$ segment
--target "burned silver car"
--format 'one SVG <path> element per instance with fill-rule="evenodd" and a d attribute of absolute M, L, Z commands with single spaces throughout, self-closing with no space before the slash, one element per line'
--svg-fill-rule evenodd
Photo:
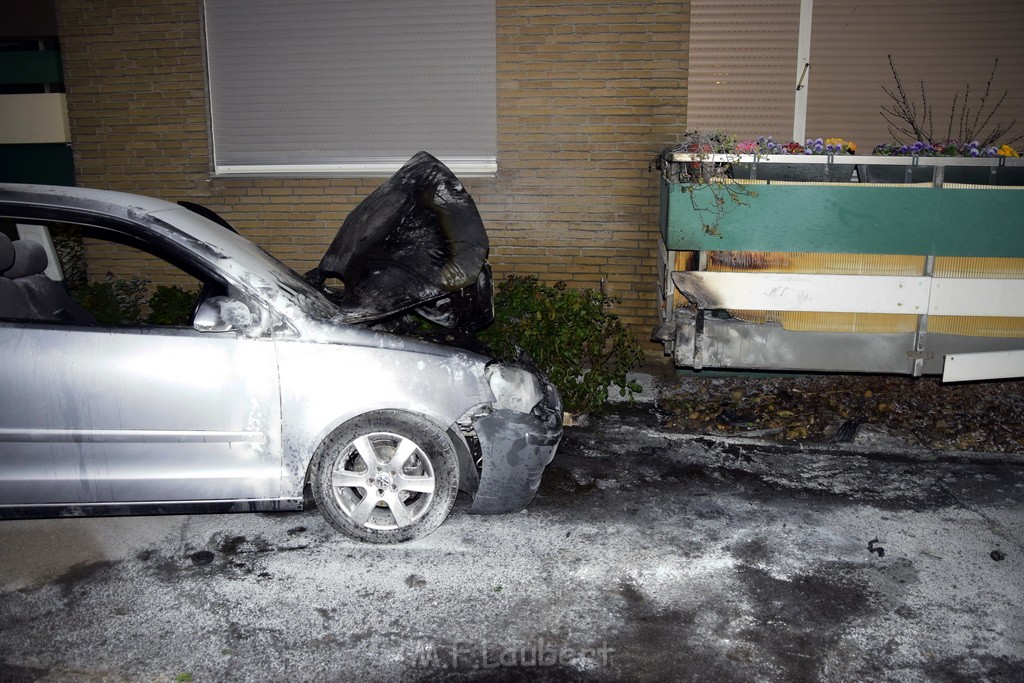
<path fill-rule="evenodd" d="M 331 525 L 354 538 L 376 542 L 400 542 L 431 532 L 448 516 L 460 489 L 472 496 L 471 513 L 517 512 L 530 501 L 561 437 L 561 403 L 556 389 L 539 373 L 479 354 L 388 332 L 412 312 L 466 333 L 488 321 L 491 307 L 486 235 L 471 197 L 441 162 L 421 153 L 354 211 L 318 268 L 302 277 L 239 235 L 210 211 L 135 195 L 71 188 L 0 184 L 0 517 L 301 509 L 308 493 Z M 116 303 L 138 291 L 117 284 L 136 280 L 113 277 L 116 268 L 152 274 L 196 295 L 187 324 L 110 323 L 96 305 L 71 294 L 106 288 Z M 70 232 L 88 262 L 88 285 L 69 288 L 54 236 Z"/>

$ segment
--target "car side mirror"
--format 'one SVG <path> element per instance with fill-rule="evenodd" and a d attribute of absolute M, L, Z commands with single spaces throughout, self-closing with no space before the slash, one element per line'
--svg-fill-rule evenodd
<path fill-rule="evenodd" d="M 197 331 L 208 332 L 242 331 L 249 328 L 253 323 L 253 316 L 247 305 L 240 301 L 224 296 L 213 296 L 204 300 L 197 310 L 194 319 L 193 326 Z"/>

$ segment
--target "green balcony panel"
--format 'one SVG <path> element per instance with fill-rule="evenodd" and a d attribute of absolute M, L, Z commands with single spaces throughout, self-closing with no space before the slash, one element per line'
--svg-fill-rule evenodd
<path fill-rule="evenodd" d="M 742 203 L 736 206 L 726 196 L 724 213 L 718 214 L 712 208 L 725 191 L 720 187 L 682 185 L 662 179 L 661 224 L 666 247 L 671 250 L 730 250 L 788 252 L 900 254 L 1024 258 L 1024 188 L 1017 189 L 984 187 L 964 189 L 926 187 L 875 187 L 868 185 L 733 185 L 734 190 L 744 187 L 757 196 L 738 195 Z M 702 221 L 713 226 L 712 235 L 702 226 Z M 695 205 L 708 211 L 695 211 Z"/>

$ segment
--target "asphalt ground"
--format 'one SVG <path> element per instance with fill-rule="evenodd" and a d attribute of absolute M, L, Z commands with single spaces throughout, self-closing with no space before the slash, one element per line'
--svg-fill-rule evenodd
<path fill-rule="evenodd" d="M 389 548 L 356 543 L 334 533 L 314 510 L 301 513 L 0 521 L 0 681 L 162 681 L 285 680 L 452 681 L 503 680 L 933 681 L 1020 680 L 1024 665 L 1024 462 L 1019 455 L 908 451 L 864 427 L 850 444 L 808 446 L 733 436 L 698 436 L 666 432 L 650 409 L 625 407 L 585 428 L 570 428 L 533 504 L 520 514 L 486 517 L 467 515 L 468 501 L 461 499 L 446 524 L 425 539 Z"/>

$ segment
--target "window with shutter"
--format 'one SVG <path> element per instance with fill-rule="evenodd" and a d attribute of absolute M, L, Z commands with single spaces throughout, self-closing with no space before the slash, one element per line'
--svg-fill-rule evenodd
<path fill-rule="evenodd" d="M 957 92 L 961 104 L 969 83 L 972 115 L 977 111 L 996 57 L 1000 60 L 986 108 L 987 112 L 1004 92 L 1009 92 L 993 121 L 1000 120 L 1007 124 L 1018 118 L 1017 135 L 1024 131 L 1024 85 L 1024 7 L 1019 0 L 977 0 L 966 6 L 961 0 L 903 0 L 899 2 L 868 0 L 853 4 L 845 0 L 814 0 L 811 54 L 813 78 L 808 97 L 807 137 L 838 136 L 858 142 L 862 153 L 869 153 L 875 145 L 893 141 L 879 110 L 892 103 L 881 88 L 894 89 L 895 84 L 887 56 L 891 53 L 908 95 L 923 109 L 920 97 L 922 80 L 932 109 L 935 137 L 944 140 L 949 127 L 953 98 Z M 958 138 L 959 118 L 954 116 L 952 138 Z"/>
<path fill-rule="evenodd" d="M 771 134 L 777 140 L 788 141 L 793 129 L 794 98 L 800 7 L 799 0 L 768 2 L 752 0 L 693 0 L 691 5 L 690 54 L 687 111 L 687 128 L 705 130 L 722 129 L 742 137 Z"/>
<path fill-rule="evenodd" d="M 495 1 L 489 0 L 205 0 L 206 45 L 215 172 L 221 174 L 389 175 L 417 151 L 429 151 L 461 175 L 490 174 L 496 170 Z"/>
<path fill-rule="evenodd" d="M 946 137 L 954 95 L 960 93 L 951 136 L 959 137 L 959 112 L 969 83 L 971 118 L 977 111 L 996 57 L 1000 62 L 984 112 L 989 112 L 1005 91 L 1008 95 L 991 122 L 1011 123 L 1024 108 L 1024 7 L 1019 0 L 979 0 L 966 7 L 961 0 L 863 0 L 854 4 L 844 0 L 802 0 L 811 3 L 810 68 L 805 81 L 807 89 L 806 120 L 806 138 L 837 136 L 859 143 L 861 152 L 869 153 L 875 145 L 892 141 L 880 108 L 891 103 L 882 88 L 895 86 L 887 55 L 892 54 L 905 88 L 921 110 L 921 84 L 924 80 L 936 138 Z M 793 130 L 801 0 L 692 0 L 688 116 L 688 128 L 728 130 L 742 138 L 765 134 L 789 141 Z M 1008 137 L 1024 132 L 1023 115 Z"/>

